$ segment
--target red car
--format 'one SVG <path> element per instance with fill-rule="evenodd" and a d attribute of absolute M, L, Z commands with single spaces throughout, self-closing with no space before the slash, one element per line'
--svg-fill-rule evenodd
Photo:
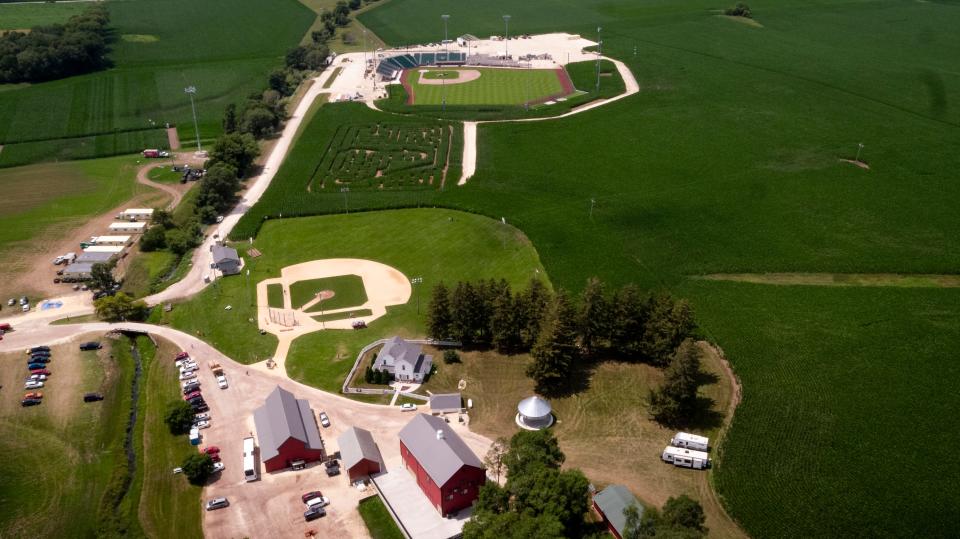
<path fill-rule="evenodd" d="M 220 453 L 220 449 L 216 446 L 209 446 L 202 449 L 201 450 L 202 453 L 209 455 L 219 454 Z"/>
<path fill-rule="evenodd" d="M 190 393 L 184 396 L 184 400 L 187 401 L 196 397 L 200 397 L 202 396 L 201 391 L 197 390 Z"/>
<path fill-rule="evenodd" d="M 8 323 L 0 323 L 0 332 L 7 332 L 12 331 L 12 326 Z"/>
<path fill-rule="evenodd" d="M 175 357 L 175 361 L 177 361 L 188 358 L 189 354 L 186 352 L 181 352 Z"/>
<path fill-rule="evenodd" d="M 29 372 L 32 374 L 40 374 L 49 376 L 52 374 L 49 370 L 45 369 L 34 369 Z"/>
<path fill-rule="evenodd" d="M 214 463 L 222 461 L 221 460 L 219 453 L 214 453 L 216 454 L 212 454 L 208 455 Z"/>
<path fill-rule="evenodd" d="M 319 491 L 312 491 L 306 493 L 302 495 L 301 499 L 303 503 L 305 503 L 315 498 L 321 497 L 322 493 Z"/>

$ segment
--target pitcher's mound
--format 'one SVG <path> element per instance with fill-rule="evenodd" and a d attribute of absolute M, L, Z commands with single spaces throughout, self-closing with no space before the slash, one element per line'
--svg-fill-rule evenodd
<path fill-rule="evenodd" d="M 334 297 L 335 296 L 335 292 L 331 290 L 323 290 L 319 292 L 318 291 L 317 297 L 321 300 L 326 300 Z"/>

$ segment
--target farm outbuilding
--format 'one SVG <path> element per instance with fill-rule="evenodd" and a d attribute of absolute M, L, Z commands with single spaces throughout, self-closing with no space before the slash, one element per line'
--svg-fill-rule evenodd
<path fill-rule="evenodd" d="M 472 505 L 486 479 L 482 462 L 442 418 L 418 413 L 399 433 L 401 455 L 406 467 L 414 477 L 417 484 L 434 507 L 445 517 Z"/>
<path fill-rule="evenodd" d="M 125 210 L 118 215 L 117 219 L 132 221 L 143 221 L 152 219 L 154 209 L 138 208 L 131 208 Z"/>
<path fill-rule="evenodd" d="M 626 526 L 626 509 L 632 506 L 637 509 L 638 517 L 643 515 L 644 507 L 628 489 L 621 485 L 611 485 L 594 495 L 593 500 L 593 507 L 606 524 L 610 533 L 618 539 L 622 539 Z"/>
<path fill-rule="evenodd" d="M 382 473 L 385 469 L 380 451 L 370 432 L 364 429 L 354 427 L 350 427 L 337 439 L 342 462 L 351 483 L 356 481 L 366 476 Z"/>
<path fill-rule="evenodd" d="M 518 406 L 518 412 L 515 418 L 517 425 L 527 430 L 541 430 L 549 427 L 553 424 L 554 420 L 552 412 L 552 408 L 548 401 L 538 396 L 534 395 L 521 401 Z"/>
<path fill-rule="evenodd" d="M 125 249 L 125 247 L 121 245 L 92 245 L 83 249 L 83 253 L 107 253 L 115 255 L 122 253 Z"/>
<path fill-rule="evenodd" d="M 242 265 L 240 257 L 235 249 L 221 245 L 213 245 L 211 248 L 214 268 L 219 270 L 224 275 L 233 275 L 239 273 Z"/>
<path fill-rule="evenodd" d="M 93 263 L 87 262 L 76 262 L 66 267 L 63 271 L 63 277 L 78 279 L 86 279 L 91 277 Z"/>
<path fill-rule="evenodd" d="M 444 413 L 459 412 L 462 408 L 462 397 L 460 393 L 452 393 L 448 394 L 435 394 L 430 396 L 429 405 L 432 413 Z"/>
<path fill-rule="evenodd" d="M 131 244 L 131 236 L 127 235 L 109 235 L 105 236 L 96 236 L 91 238 L 90 243 L 92 245 L 108 245 L 125 246 Z"/>
<path fill-rule="evenodd" d="M 295 398 L 293 394 L 277 386 L 266 399 L 264 405 L 254 411 L 254 420 L 260 445 L 261 459 L 267 472 L 271 472 L 289 467 L 293 461 L 313 462 L 324 458 L 324 448 L 315 416 L 307 400 Z"/>
<path fill-rule="evenodd" d="M 107 263 L 117 256 L 117 253 L 107 252 L 82 252 L 75 260 L 76 263 L 89 263 L 93 264 L 98 263 Z"/>
<path fill-rule="evenodd" d="M 108 228 L 111 233 L 119 233 L 123 232 L 130 233 L 143 233 L 147 225 L 145 222 L 116 222 L 110 224 Z"/>

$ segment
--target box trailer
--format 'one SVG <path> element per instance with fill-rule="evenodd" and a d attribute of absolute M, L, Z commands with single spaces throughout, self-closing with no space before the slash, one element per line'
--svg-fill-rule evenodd
<path fill-rule="evenodd" d="M 151 220 L 154 209 L 144 208 L 129 208 L 120 213 L 117 217 L 118 220 L 136 221 Z"/>
<path fill-rule="evenodd" d="M 247 437 L 243 439 L 243 458 L 244 476 L 246 481 L 249 482 L 257 480 L 259 475 L 256 464 L 255 453 L 255 443 L 253 437 Z"/>
<path fill-rule="evenodd" d="M 111 233 L 118 233 L 122 232 L 131 233 L 144 233 L 147 223 L 143 222 L 117 222 L 109 224 L 108 228 Z"/>
<path fill-rule="evenodd" d="M 703 469 L 709 467 L 709 458 L 706 452 L 680 448 L 671 446 L 667 446 L 662 453 L 662 460 L 676 466 L 697 469 Z"/>
<path fill-rule="evenodd" d="M 678 432 L 670 441 L 670 445 L 681 448 L 692 449 L 698 451 L 707 451 L 709 446 L 709 439 L 706 437 L 684 432 Z"/>
<path fill-rule="evenodd" d="M 103 236 L 97 236 L 91 237 L 89 241 L 87 242 L 88 246 L 98 245 L 117 246 L 125 246 L 131 244 L 131 236 L 127 235 L 107 235 Z"/>

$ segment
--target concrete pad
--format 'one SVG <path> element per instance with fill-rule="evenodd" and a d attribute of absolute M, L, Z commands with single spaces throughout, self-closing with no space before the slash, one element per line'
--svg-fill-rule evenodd
<path fill-rule="evenodd" d="M 388 466 L 389 472 L 377 476 L 373 479 L 383 497 L 410 536 L 415 539 L 447 539 L 461 534 L 463 527 L 472 514 L 471 507 L 460 511 L 455 517 L 447 518 L 442 517 L 438 509 L 434 507 L 417 484 L 413 476 L 405 467 L 401 459 L 394 459 Z"/>

